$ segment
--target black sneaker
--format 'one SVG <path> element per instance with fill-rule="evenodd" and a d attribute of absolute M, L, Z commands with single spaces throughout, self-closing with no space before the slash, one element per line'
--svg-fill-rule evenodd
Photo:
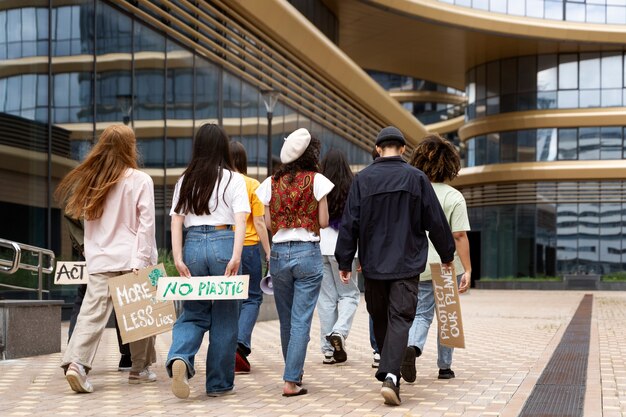
<path fill-rule="evenodd" d="M 439 369 L 439 372 L 438 379 L 450 379 L 455 378 L 455 374 L 452 370 L 448 368 L 449 369 Z"/>
<path fill-rule="evenodd" d="M 409 383 L 415 382 L 416 378 L 416 371 L 415 362 L 417 355 L 416 349 L 412 346 L 408 346 L 405 350 L 405 355 L 401 367 L 401 375 L 404 380 Z"/>
<path fill-rule="evenodd" d="M 130 371 L 132 367 L 132 362 L 131 357 L 130 355 L 122 354 L 121 358 L 118 365 L 118 371 Z"/>
<path fill-rule="evenodd" d="M 327 339 L 330 343 L 334 350 L 333 354 L 334 360 L 335 358 L 336 363 L 341 363 L 347 361 L 347 354 L 345 350 L 345 340 L 343 336 L 339 333 L 334 332 L 329 336 L 327 336 Z"/>
<path fill-rule="evenodd" d="M 381 391 L 381 395 L 382 395 L 385 401 L 384 402 L 386 405 L 399 406 L 401 403 L 399 392 L 399 386 L 395 384 L 391 378 L 386 378 L 382 385 Z"/>

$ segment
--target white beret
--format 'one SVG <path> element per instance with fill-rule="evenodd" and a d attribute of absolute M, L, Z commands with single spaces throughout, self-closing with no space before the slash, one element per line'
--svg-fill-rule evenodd
<path fill-rule="evenodd" d="M 304 128 L 299 128 L 293 132 L 285 139 L 281 151 L 280 156 L 282 164 L 287 164 L 296 160 L 301 156 L 302 156 L 309 145 L 311 140 L 311 136 L 308 130 Z"/>

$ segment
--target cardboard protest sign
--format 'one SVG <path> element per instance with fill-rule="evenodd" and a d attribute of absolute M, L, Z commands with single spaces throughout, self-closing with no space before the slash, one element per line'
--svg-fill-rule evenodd
<path fill-rule="evenodd" d="M 440 264 L 431 263 L 432 280 L 438 324 L 438 332 L 440 343 L 445 346 L 452 347 L 461 348 L 465 347 L 464 335 L 462 321 L 460 302 L 455 271 L 454 268 L 445 268 Z"/>
<path fill-rule="evenodd" d="M 249 275 L 242 275 L 240 276 L 218 276 L 196 277 L 187 278 L 185 277 L 171 277 L 161 278 L 158 283 L 157 296 L 157 300 L 215 300 L 238 299 L 248 299 Z"/>
<path fill-rule="evenodd" d="M 80 262 L 56 262 L 56 269 L 54 275 L 54 284 L 61 285 L 69 285 L 88 284 L 88 273 L 86 267 L 86 261 Z"/>
<path fill-rule="evenodd" d="M 157 282 L 166 276 L 163 264 L 139 270 L 138 274 L 131 273 L 107 279 L 123 344 L 139 340 L 171 330 L 176 319 L 174 304 L 170 301 L 160 301 L 156 299 Z"/>

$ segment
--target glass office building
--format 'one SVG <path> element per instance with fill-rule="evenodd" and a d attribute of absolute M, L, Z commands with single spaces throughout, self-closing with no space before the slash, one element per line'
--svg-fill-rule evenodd
<path fill-rule="evenodd" d="M 128 123 L 136 132 L 142 167 L 154 179 L 157 220 L 155 229 L 159 248 L 169 248 L 169 211 L 173 186 L 190 159 L 194 130 L 204 123 L 216 123 L 224 127 L 231 139 L 241 141 L 248 152 L 249 175 L 263 179 L 267 174 L 268 122 L 262 94 L 263 85 L 272 84 L 282 92 L 272 118 L 272 154 L 277 164 L 283 138 L 298 127 L 306 127 L 323 141 L 323 152 L 332 147 L 343 149 L 354 167 L 369 163 L 372 140 L 382 124 L 343 97 L 337 87 L 323 81 L 289 54 L 263 37 L 262 33 L 228 8 L 204 2 L 175 1 L 167 11 L 151 3 L 95 0 L 0 2 L 0 208 L 4 219 L 0 226 L 0 237 L 53 250 L 59 259 L 70 259 L 74 256 L 62 219 L 62 211 L 52 195 L 60 179 L 85 157 L 104 128 L 113 123 Z M 164 25 L 164 12 L 172 19 Z"/>

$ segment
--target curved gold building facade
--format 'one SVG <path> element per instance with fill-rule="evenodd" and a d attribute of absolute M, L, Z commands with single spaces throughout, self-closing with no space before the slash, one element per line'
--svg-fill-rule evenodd
<path fill-rule="evenodd" d="M 465 90 L 467 101 L 464 120 L 457 125 L 465 167 L 454 185 L 462 191 L 467 199 L 473 231 L 470 238 L 474 269 L 480 276 L 493 278 L 582 274 L 612 274 L 626 271 L 626 196 L 624 192 L 626 171 L 626 64 L 626 3 L 610 1 L 534 0 L 327 0 L 327 4 L 339 19 L 339 46 L 360 65 L 370 70 L 406 75 Z M 426 127 L 439 132 L 440 123 Z"/>

